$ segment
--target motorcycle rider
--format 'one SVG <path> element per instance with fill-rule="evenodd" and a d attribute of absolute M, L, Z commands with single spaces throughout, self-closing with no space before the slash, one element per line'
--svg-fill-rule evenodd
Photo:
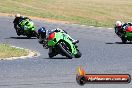
<path fill-rule="evenodd" d="M 15 17 L 14 22 L 13 20 L 15 30 L 16 30 L 17 35 L 20 35 L 20 31 L 18 29 L 20 28 L 20 24 L 19 23 L 23 20 L 27 19 L 32 20 L 27 17 L 21 16 L 20 14 L 16 14 Z M 22 28 L 21 28 L 22 30 L 24 29 Z"/>
<path fill-rule="evenodd" d="M 43 47 L 46 49 L 50 48 L 49 49 L 49 53 L 48 53 L 50 57 L 52 57 L 56 55 L 53 48 L 48 46 L 47 44 L 48 40 L 48 37 L 51 33 L 56 32 L 61 32 L 68 36 L 73 43 L 74 44 L 78 43 L 79 41 L 80 40 L 75 40 L 68 35 L 66 31 L 59 28 L 58 28 L 51 30 L 46 30 L 45 27 L 40 27 L 42 28 L 38 29 L 39 41 L 40 44 L 43 44 Z"/>
<path fill-rule="evenodd" d="M 132 32 L 132 27 L 131 29 L 132 23 L 129 22 L 125 23 L 124 23 L 120 21 L 116 21 L 115 26 L 115 33 L 119 36 L 123 35 L 121 33 L 125 32 L 123 31 L 128 32 Z"/>
<path fill-rule="evenodd" d="M 123 25 L 121 21 L 116 21 L 115 25 L 114 29 L 115 27 L 115 33 L 119 36 L 123 31 L 122 25 Z"/>

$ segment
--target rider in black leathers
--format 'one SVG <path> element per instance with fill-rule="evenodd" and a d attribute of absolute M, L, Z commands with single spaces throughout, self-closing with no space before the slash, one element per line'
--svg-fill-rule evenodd
<path fill-rule="evenodd" d="M 19 14 L 16 14 L 15 17 L 14 22 L 13 20 L 15 30 L 16 30 L 17 35 L 20 35 L 22 33 L 18 30 L 20 27 L 19 23 L 23 20 L 27 19 L 32 20 L 27 17 L 24 17 Z M 22 30 L 24 29 L 22 28 L 21 28 Z"/>
<path fill-rule="evenodd" d="M 115 33 L 120 37 L 122 37 L 122 33 L 124 33 L 124 31 L 127 31 L 127 27 L 130 26 L 132 26 L 132 22 L 131 24 L 130 22 L 124 23 L 120 21 L 116 21 L 115 25 L 114 29 L 115 27 Z"/>

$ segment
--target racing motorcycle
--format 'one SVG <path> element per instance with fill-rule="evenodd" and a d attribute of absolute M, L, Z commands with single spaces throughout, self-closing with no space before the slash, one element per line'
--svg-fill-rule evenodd
<path fill-rule="evenodd" d="M 23 36 L 27 36 L 29 38 L 34 37 L 38 37 L 38 35 L 36 31 L 35 32 L 36 28 L 34 24 L 31 20 L 27 19 L 20 21 L 19 26 L 17 24 L 18 31 L 16 31 L 20 33 L 17 33 L 18 36 L 23 35 Z"/>
<path fill-rule="evenodd" d="M 82 54 L 81 53 L 79 50 L 77 45 L 72 43 L 72 41 L 70 39 L 65 33 L 61 32 L 54 32 L 50 34 L 48 38 L 48 42 L 47 43 L 50 48 L 51 46 L 54 52 L 54 54 L 49 54 L 50 59 L 51 58 L 56 55 L 59 54 L 63 55 L 61 56 L 66 56 L 66 57 L 71 59 L 74 58 L 80 58 Z"/>
<path fill-rule="evenodd" d="M 124 44 L 127 43 L 127 41 L 130 41 L 130 42 L 132 41 L 132 26 L 127 26 L 127 28 L 124 28 L 123 30 L 120 30 L 120 31 L 118 29 L 115 29 L 115 32 L 121 39 L 123 44 L 124 43 Z M 124 30 L 125 29 L 125 30 Z"/>

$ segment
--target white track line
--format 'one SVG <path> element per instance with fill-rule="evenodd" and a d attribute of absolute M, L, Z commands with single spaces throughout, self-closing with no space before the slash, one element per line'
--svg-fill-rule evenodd
<path fill-rule="evenodd" d="M 29 52 L 30 53 L 26 56 L 15 57 L 5 58 L 0 58 L 0 60 L 9 60 L 20 59 L 24 59 L 29 58 L 36 57 L 40 56 L 40 53 L 27 49 L 21 48 L 22 47 L 10 46 L 12 47 L 20 49 L 23 49 Z"/>

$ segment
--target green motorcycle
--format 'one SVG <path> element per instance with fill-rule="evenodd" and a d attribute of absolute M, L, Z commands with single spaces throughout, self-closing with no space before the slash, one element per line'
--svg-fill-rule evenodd
<path fill-rule="evenodd" d="M 38 37 L 38 35 L 36 31 L 35 32 L 36 28 L 37 27 L 35 27 L 33 22 L 31 20 L 27 19 L 23 20 L 19 23 L 19 25 L 18 29 L 19 33 L 17 33 L 19 37 L 20 35 L 27 36 L 29 38 L 34 37 Z"/>
<path fill-rule="evenodd" d="M 126 41 L 132 41 L 132 32 L 130 31 L 124 30 L 120 30 L 120 31 L 117 29 L 115 29 L 115 33 L 121 38 L 123 44 L 124 42 L 124 44 L 128 42 Z M 130 26 L 126 27 L 130 30 L 132 30 L 132 26 Z"/>
<path fill-rule="evenodd" d="M 65 56 L 68 58 L 72 59 L 73 57 L 78 58 L 82 57 L 81 56 L 81 52 L 78 50 L 78 46 L 72 43 L 72 41 L 70 39 L 65 33 L 61 32 L 54 32 L 50 34 L 48 38 L 48 46 L 53 48 L 54 54 L 54 55 L 49 54 L 49 57 L 52 58 L 54 56 L 58 54 L 62 54 L 60 55 Z"/>

